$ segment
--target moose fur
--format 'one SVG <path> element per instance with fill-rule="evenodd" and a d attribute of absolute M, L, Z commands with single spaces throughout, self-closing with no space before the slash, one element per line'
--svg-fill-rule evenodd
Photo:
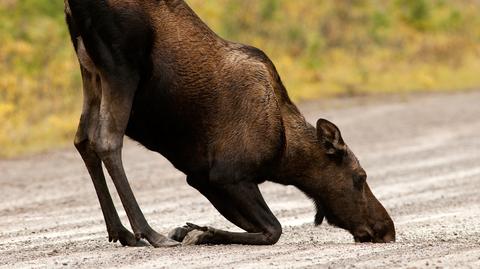
<path fill-rule="evenodd" d="M 315 128 L 308 123 L 290 99 L 273 64 L 260 49 L 224 40 L 216 34 L 181 0 L 65 0 L 65 11 L 72 42 L 78 57 L 83 81 L 84 106 L 74 144 L 81 155 L 92 178 L 104 216 L 110 241 L 119 241 L 124 245 L 135 246 L 143 243 L 145 238 L 154 247 L 177 245 L 179 241 L 188 244 L 275 244 L 282 233 L 281 226 L 266 204 L 257 185 L 267 180 L 297 187 L 315 202 L 317 210 L 314 223 L 320 224 L 325 217 L 332 224 L 351 232 L 357 242 L 389 242 L 395 240 L 395 230 L 391 218 L 369 189 L 366 180 L 367 176 L 354 155 L 345 143 L 338 128 L 331 122 L 320 118 Z M 178 169 L 187 175 L 187 182 L 205 196 L 221 214 L 246 232 L 236 233 L 190 224 L 174 229 L 168 237 L 161 235 L 149 226 L 132 192 L 123 168 L 121 153 L 124 134 L 151 150 L 160 153 Z M 103 163 L 113 181 L 129 219 L 133 233 L 123 226 L 113 205 L 102 168 Z"/>

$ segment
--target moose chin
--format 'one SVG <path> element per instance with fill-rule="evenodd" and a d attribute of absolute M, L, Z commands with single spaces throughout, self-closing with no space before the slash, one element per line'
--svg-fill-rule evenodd
<path fill-rule="evenodd" d="M 393 222 L 385 209 L 375 197 L 367 184 L 367 174 L 345 142 L 337 126 L 324 119 L 319 119 L 315 126 L 308 123 L 291 100 L 272 62 L 262 51 L 256 48 L 224 40 L 216 34 L 181 0 L 65 0 L 65 12 L 72 43 L 78 58 L 83 81 L 84 106 L 75 140 L 75 144 L 91 176 L 105 219 L 109 240 L 128 246 L 144 245 L 146 240 L 155 247 L 167 247 L 182 244 L 244 244 L 265 245 L 277 243 L 282 231 L 281 226 L 265 202 L 257 185 L 266 181 L 296 186 L 316 203 L 315 223 L 320 225 L 325 217 L 330 224 L 349 231 L 357 242 L 395 242 L 395 230 Z M 246 232 L 231 232 L 189 223 L 172 231 L 168 237 L 158 233 L 149 225 L 140 208 L 129 185 L 122 163 L 122 148 L 125 135 L 165 157 L 178 169 L 187 175 L 187 183 L 203 194 L 224 217 Z M 131 224 L 132 233 L 121 223 L 107 187 L 102 162 L 113 181 Z"/>

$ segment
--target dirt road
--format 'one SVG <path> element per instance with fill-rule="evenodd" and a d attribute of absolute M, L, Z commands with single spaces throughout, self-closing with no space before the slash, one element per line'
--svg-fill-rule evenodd
<path fill-rule="evenodd" d="M 54 267 L 117 268 L 129 267 L 148 268 L 200 268 L 223 267 L 228 268 L 305 267 L 454 267 L 480 268 L 480 91 L 450 95 L 426 95 L 376 100 L 309 102 L 300 106 L 310 122 L 322 116 L 338 124 L 346 141 L 358 157 L 369 175 L 369 185 L 396 221 L 398 241 L 392 244 L 355 244 L 348 233 L 325 224 L 320 227 L 313 227 L 314 209 L 312 203 L 296 189 L 267 183 L 260 186 L 267 201 L 284 227 L 284 234 L 275 246 L 192 246 L 169 249 L 139 248 L 125 248 L 108 242 L 101 212 L 91 181 L 77 153 L 72 149 L 12 161 L 0 161 L 0 268 L 33 267 L 50 268 Z M 131 142 L 127 142 L 124 154 L 127 173 L 140 204 L 152 226 L 165 234 L 171 229 L 188 221 L 198 224 L 231 229 L 236 229 L 216 212 L 206 199 L 186 184 L 185 177 L 160 156 L 147 151 Z M 127 222 L 123 210 L 117 205 L 125 225 Z M 121 205 L 115 193 L 115 203 Z"/>

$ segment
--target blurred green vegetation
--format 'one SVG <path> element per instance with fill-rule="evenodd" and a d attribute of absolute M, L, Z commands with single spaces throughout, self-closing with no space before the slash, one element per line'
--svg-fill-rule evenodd
<path fill-rule="evenodd" d="M 276 65 L 291 96 L 296 100 L 320 97 L 343 96 L 382 93 L 401 93 L 413 91 L 439 91 L 472 89 L 480 86 L 480 2 L 476 0 L 306 0 L 299 1 L 283 0 L 188 0 L 195 11 L 221 36 L 231 40 L 256 46 L 265 51 Z M 64 20 L 62 1 L 40 0 L 0 0 L 0 157 L 7 157 L 49 149 L 72 141 L 80 113 L 81 101 L 81 82 L 77 63 L 68 35 Z"/>

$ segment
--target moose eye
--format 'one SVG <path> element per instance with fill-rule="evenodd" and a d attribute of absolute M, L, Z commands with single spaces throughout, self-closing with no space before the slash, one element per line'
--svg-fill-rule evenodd
<path fill-rule="evenodd" d="M 335 150 L 332 154 L 328 154 L 329 158 L 333 161 L 338 165 L 341 165 L 347 157 L 347 152 L 344 150 Z"/>
<path fill-rule="evenodd" d="M 353 175 L 353 181 L 355 188 L 360 189 L 362 189 L 363 186 L 366 181 L 367 176 L 364 174 Z"/>

